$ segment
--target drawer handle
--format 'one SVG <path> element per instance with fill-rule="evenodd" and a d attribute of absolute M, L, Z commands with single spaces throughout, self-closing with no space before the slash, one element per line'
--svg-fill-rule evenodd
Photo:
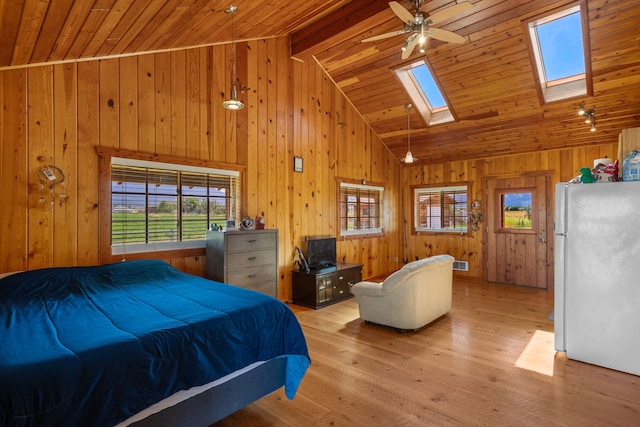
<path fill-rule="evenodd" d="M 256 239 L 252 239 L 248 240 L 249 243 L 253 243 L 257 241 Z"/>
<path fill-rule="evenodd" d="M 251 261 L 255 260 L 258 258 L 254 256 L 255 257 L 249 257 L 248 260 Z"/>
<path fill-rule="evenodd" d="M 251 278 L 254 278 L 258 275 L 256 274 L 252 274 L 247 277 Z"/>

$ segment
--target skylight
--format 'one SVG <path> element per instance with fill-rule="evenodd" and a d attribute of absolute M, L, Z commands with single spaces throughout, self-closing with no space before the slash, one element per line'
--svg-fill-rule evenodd
<path fill-rule="evenodd" d="M 404 86 L 412 100 L 414 105 L 429 125 L 453 121 L 454 118 L 439 87 L 430 70 L 423 60 L 396 70 L 396 74 Z"/>
<path fill-rule="evenodd" d="M 547 83 L 578 75 L 584 75 L 585 71 L 581 28 L 579 11 L 548 22 L 535 27 L 537 32 Z"/>
<path fill-rule="evenodd" d="M 424 93 L 432 108 L 432 110 L 444 107 L 448 107 L 439 89 L 426 65 L 423 64 L 409 70 L 413 74 L 420 88 Z"/>
<path fill-rule="evenodd" d="M 539 17 L 527 23 L 529 41 L 535 64 L 535 69 L 540 86 L 540 93 L 544 102 L 548 102 L 587 94 L 590 90 L 587 84 L 590 73 L 585 55 L 588 51 L 588 39 L 583 32 L 580 4 L 544 17 Z"/>

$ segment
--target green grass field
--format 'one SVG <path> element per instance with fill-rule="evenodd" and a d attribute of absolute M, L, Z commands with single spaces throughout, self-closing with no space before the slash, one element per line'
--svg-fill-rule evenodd
<path fill-rule="evenodd" d="M 208 222 L 205 214 L 183 214 L 183 222 L 182 239 L 179 239 L 178 233 L 177 214 L 173 213 L 153 214 L 149 214 L 148 230 L 145 225 L 147 222 L 144 213 L 114 213 L 112 216 L 112 244 L 133 243 L 137 242 L 140 243 L 147 241 L 170 241 L 204 239 L 206 230 L 209 228 L 209 223 L 214 223 L 220 225 L 224 225 L 225 219 L 224 215 L 220 215 L 211 217 Z"/>
<path fill-rule="evenodd" d="M 532 229 L 532 224 L 531 219 L 526 216 L 528 215 L 527 211 L 504 211 L 503 216 L 503 228 L 520 229 Z"/>

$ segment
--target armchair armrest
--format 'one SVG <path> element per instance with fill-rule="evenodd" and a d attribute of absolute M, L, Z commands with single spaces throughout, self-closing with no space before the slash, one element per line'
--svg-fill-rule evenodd
<path fill-rule="evenodd" d="M 376 296 L 382 296 L 386 294 L 386 292 L 383 292 L 382 283 L 371 282 L 367 281 L 362 281 L 355 284 L 351 287 L 351 293 L 355 295 Z"/>

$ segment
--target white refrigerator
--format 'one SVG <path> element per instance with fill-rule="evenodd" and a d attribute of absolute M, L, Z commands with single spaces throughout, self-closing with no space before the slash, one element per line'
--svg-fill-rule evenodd
<path fill-rule="evenodd" d="M 616 182 L 610 183 L 575 184 L 559 183 L 555 189 L 555 272 L 554 316 L 555 350 L 566 352 L 568 358 L 633 374 L 640 375 L 640 182 Z"/>

